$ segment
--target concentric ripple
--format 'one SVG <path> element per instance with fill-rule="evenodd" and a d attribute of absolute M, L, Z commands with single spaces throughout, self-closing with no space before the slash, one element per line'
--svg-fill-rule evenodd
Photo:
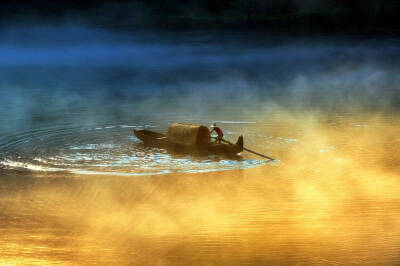
<path fill-rule="evenodd" d="M 235 160 L 214 156 L 199 157 L 182 155 L 170 154 L 166 150 L 146 147 L 131 133 L 133 128 L 144 128 L 153 127 L 149 125 L 122 125 L 105 125 L 90 127 L 58 127 L 44 128 L 21 133 L 1 140 L 0 145 L 1 152 L 0 167 L 5 170 L 12 170 L 53 173 L 62 172 L 79 175 L 109 175 L 130 176 L 164 174 L 178 172 L 194 173 L 216 171 L 251 168 L 264 164 L 264 160 L 248 159 L 241 159 Z"/>

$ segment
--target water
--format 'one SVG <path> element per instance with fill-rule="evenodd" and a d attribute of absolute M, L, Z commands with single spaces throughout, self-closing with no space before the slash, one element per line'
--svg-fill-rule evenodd
<path fill-rule="evenodd" d="M 163 149 L 152 148 L 144 146 L 142 142 L 133 135 L 133 128 L 147 128 L 156 130 L 156 126 L 148 125 L 107 125 L 85 128 L 72 128 L 60 127 L 39 129 L 14 135 L 3 140 L 1 147 L 3 152 L 0 164 L 4 170 L 31 171 L 36 174 L 44 174 L 48 176 L 61 172 L 65 174 L 92 175 L 136 176 L 147 175 L 154 175 L 179 172 L 204 172 L 242 169 L 259 166 L 267 162 L 263 160 L 240 157 L 233 159 L 214 155 L 204 156 L 197 156 L 172 154 Z M 228 131 L 227 136 L 233 135 L 237 138 L 238 133 L 234 134 Z"/>
<path fill-rule="evenodd" d="M 280 265 L 284 264 L 363 265 L 394 265 L 399 263 L 400 219 L 400 118 L 398 110 L 398 49 L 396 40 L 372 40 L 367 42 L 335 40 L 297 41 L 294 45 L 282 40 L 264 41 L 265 37 L 252 39 L 241 36 L 209 37 L 196 33 L 171 37 L 127 36 L 119 34 L 66 30 L 65 37 L 51 43 L 46 36 L 55 32 L 44 28 L 42 34 L 25 37 L 17 33 L 9 34 L 0 50 L 9 56 L 1 62 L 0 139 L 0 264 L 50 265 L 92 264 L 129 265 Z M 147 128 L 164 133 L 169 125 L 176 121 L 208 125 L 215 122 L 224 130 L 227 139 L 234 141 L 243 134 L 246 147 L 278 159 L 271 163 L 245 151 L 236 159 L 213 156 L 198 156 L 169 153 L 165 150 L 146 147 L 132 135 L 133 128 Z M 10 55 L 4 47 L 11 43 L 14 50 L 24 53 L 24 57 Z"/>

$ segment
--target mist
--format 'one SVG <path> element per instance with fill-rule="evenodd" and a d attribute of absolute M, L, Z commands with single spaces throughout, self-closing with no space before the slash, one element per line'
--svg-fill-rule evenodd
<path fill-rule="evenodd" d="M 72 25 L 60 26 L 38 26 L 29 28 L 13 27 L 3 29 L 1 33 L 0 57 L 1 93 L 1 130 L 21 128 L 43 118 L 47 120 L 51 110 L 59 110 L 55 122 L 63 120 L 63 116 L 78 119 L 82 124 L 82 115 L 94 120 L 91 114 L 108 110 L 119 116 L 130 112 L 141 113 L 151 109 L 154 113 L 173 104 L 176 111 L 201 111 L 205 101 L 211 108 L 219 108 L 222 100 L 227 107 L 239 104 L 263 107 L 269 102 L 291 108 L 295 107 L 325 109 L 372 108 L 384 110 L 389 109 L 397 110 L 399 106 L 398 41 L 394 39 L 370 40 L 364 38 L 344 39 L 337 38 L 295 39 L 283 37 L 225 33 L 217 37 L 203 32 L 173 33 L 152 31 L 148 32 L 117 32 Z M 135 110 L 126 110 L 126 102 L 136 103 Z M 15 118 L 9 126 L 9 117 Z"/>
<path fill-rule="evenodd" d="M 206 173 L 180 173 L 135 177 L 107 175 L 70 175 L 37 171 L 16 177 L 12 172 L 2 176 L 0 203 L 3 215 L 0 221 L 7 238 L 0 240 L 3 254 L 1 261 L 19 264 L 52 263 L 68 264 L 73 263 L 144 264 L 210 264 L 237 265 L 246 263 L 259 264 L 329 263 L 344 265 L 350 260 L 356 264 L 362 262 L 368 265 L 397 263 L 399 259 L 397 245 L 399 238 L 399 179 L 398 124 L 382 119 L 379 115 L 364 117 L 353 116 L 327 121 L 310 112 L 296 113 L 282 111 L 276 118 L 267 111 L 257 115 L 264 122 L 246 125 L 245 133 L 246 145 L 279 158 L 279 163 L 266 165 L 252 169 Z"/>
<path fill-rule="evenodd" d="M 399 40 L 393 37 L 337 36 L 299 37 L 242 31 L 211 34 L 206 31 L 111 30 L 66 23 L 55 26 L 2 27 L 0 35 L 0 231 L 0 263 L 29 264 L 91 264 L 170 265 L 205 264 L 209 265 L 262 264 L 395 264 L 399 262 L 400 218 L 399 118 L 400 114 Z M 244 151 L 238 159 L 181 155 L 146 147 L 131 133 L 134 128 L 148 128 L 163 133 L 173 121 L 209 125 L 215 121 L 224 130 L 226 139 L 233 141 L 243 134 L 245 146 L 278 159 L 273 162 L 263 160 Z"/>

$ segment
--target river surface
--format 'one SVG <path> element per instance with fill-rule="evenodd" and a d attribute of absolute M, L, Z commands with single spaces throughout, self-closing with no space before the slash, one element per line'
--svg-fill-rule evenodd
<path fill-rule="evenodd" d="M 45 42 L 61 30 L 50 28 L 2 32 L 3 41 L 0 52 L 7 56 L 0 60 L 1 90 L 0 123 L 0 264 L 11 265 L 316 265 L 395 265 L 400 263 L 400 136 L 398 43 L 396 39 L 374 40 L 309 40 L 292 42 L 253 35 L 251 40 L 241 35 L 212 37 L 191 32 L 183 37 L 145 35 L 135 36 L 68 27 L 50 43 Z M 238 158 L 173 154 L 164 150 L 144 146 L 133 134 L 133 129 L 142 128 L 164 132 L 173 121 L 209 125 L 215 122 L 224 130 L 226 139 L 233 141 L 243 134 L 246 147 L 277 159 L 273 162 L 244 151 Z"/>

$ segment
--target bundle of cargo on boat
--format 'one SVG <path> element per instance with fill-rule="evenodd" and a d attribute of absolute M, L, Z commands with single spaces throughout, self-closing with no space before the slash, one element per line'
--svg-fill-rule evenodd
<path fill-rule="evenodd" d="M 168 127 L 167 138 L 170 141 L 178 144 L 191 146 L 198 145 L 204 145 L 210 143 L 210 133 L 207 127 L 200 125 L 187 124 L 179 123 L 175 123 Z"/>
<path fill-rule="evenodd" d="M 217 143 L 211 140 L 210 132 L 208 128 L 202 125 L 197 125 L 181 123 L 173 123 L 168 129 L 167 134 L 152 131 L 144 129 L 142 130 L 133 130 L 136 137 L 143 141 L 145 145 L 167 149 L 186 153 L 199 152 L 205 154 L 235 155 L 243 151 L 243 136 L 239 137 L 236 143 Z"/>

